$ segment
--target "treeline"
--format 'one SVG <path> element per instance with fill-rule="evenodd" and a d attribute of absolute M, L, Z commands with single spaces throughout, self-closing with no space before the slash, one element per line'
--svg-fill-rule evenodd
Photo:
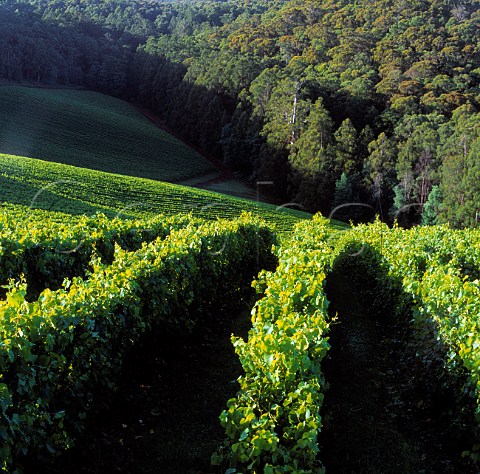
<path fill-rule="evenodd" d="M 252 181 L 274 181 L 262 191 L 276 193 L 278 198 L 297 202 L 309 209 L 327 213 L 340 204 L 351 202 L 368 203 L 386 219 L 398 218 L 408 224 L 421 221 L 427 224 L 446 221 L 458 227 L 476 225 L 480 220 L 480 0 L 453 3 L 449 0 L 374 0 L 370 2 L 319 0 L 268 1 L 264 0 L 170 2 L 111 0 L 26 0 L 21 2 L 3 1 L 0 10 L 0 77 L 10 81 L 87 87 L 140 103 L 161 116 L 169 127 L 223 159 L 228 166 Z M 363 217 L 360 206 L 338 210 L 334 217 L 346 219 Z"/>

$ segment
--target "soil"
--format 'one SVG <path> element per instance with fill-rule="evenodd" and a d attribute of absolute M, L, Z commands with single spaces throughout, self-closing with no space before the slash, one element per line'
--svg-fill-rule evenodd
<path fill-rule="evenodd" d="M 369 304 L 361 298 L 344 275 L 332 275 L 327 286 L 327 296 L 332 303 L 331 308 L 332 316 L 338 313 L 338 321 L 333 324 L 330 342 L 332 346 L 324 365 L 326 381 L 331 385 L 326 394 L 323 407 L 324 425 L 321 435 L 322 446 L 320 456 L 328 473 L 365 473 L 374 474 L 401 473 L 462 474 L 480 472 L 477 468 L 468 465 L 461 459 L 461 450 L 447 416 L 436 418 L 428 401 L 422 399 L 408 369 L 412 355 L 408 353 L 398 326 L 392 323 L 387 314 L 375 315 L 369 313 Z"/>

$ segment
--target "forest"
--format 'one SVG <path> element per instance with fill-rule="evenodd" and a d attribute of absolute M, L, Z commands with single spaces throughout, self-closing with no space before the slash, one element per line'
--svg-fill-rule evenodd
<path fill-rule="evenodd" d="M 336 207 L 346 203 L 366 203 L 387 222 L 396 219 L 405 225 L 447 223 L 457 228 L 478 226 L 480 219 L 480 0 L 420 0 L 308 0 L 178 1 L 108 0 L 1 0 L 0 5 L 0 80 L 4 83 L 18 83 L 54 87 L 85 88 L 106 93 L 142 106 L 159 116 L 167 127 L 220 159 L 239 176 L 252 183 L 272 181 L 266 190 L 280 202 L 294 202 L 311 212 L 318 211 L 342 220 L 371 218 L 372 209 L 360 212 L 358 206 Z"/>

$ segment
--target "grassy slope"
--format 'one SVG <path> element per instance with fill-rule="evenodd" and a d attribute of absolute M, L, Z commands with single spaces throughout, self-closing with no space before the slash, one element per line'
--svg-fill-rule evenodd
<path fill-rule="evenodd" d="M 279 231 L 289 231 L 299 219 L 310 218 L 310 214 L 289 210 L 276 211 L 275 206 L 188 187 L 178 186 L 159 181 L 181 182 L 209 181 L 223 193 L 233 186 L 232 181 L 217 183 L 218 170 L 206 159 L 176 138 L 163 131 L 127 103 L 96 92 L 67 90 L 49 90 L 16 86 L 2 86 L 0 92 L 0 202 L 17 204 L 72 214 L 92 214 L 99 211 L 111 216 L 119 215 L 134 216 L 191 212 L 200 218 L 237 217 L 243 210 L 252 211 L 274 225 Z M 255 198 L 243 190 L 230 189 L 232 193 Z"/>
<path fill-rule="evenodd" d="M 0 90 L 0 153 L 26 156 L 108 172 L 174 182 L 218 171 L 209 161 L 174 137 L 160 130 L 149 120 L 125 102 L 96 92 L 65 90 L 51 90 L 13 86 L 2 86 Z"/>
<path fill-rule="evenodd" d="M 99 210 L 111 216 L 138 216 L 162 213 L 169 215 L 185 212 L 191 212 L 196 216 L 210 219 L 219 217 L 232 218 L 238 216 L 243 211 L 251 211 L 273 225 L 280 231 L 289 231 L 299 219 L 309 218 L 310 214 L 292 210 L 277 211 L 274 205 L 251 201 L 193 188 L 145 179 L 117 175 L 34 159 L 0 154 L 0 201 L 71 214 L 91 214 Z"/>

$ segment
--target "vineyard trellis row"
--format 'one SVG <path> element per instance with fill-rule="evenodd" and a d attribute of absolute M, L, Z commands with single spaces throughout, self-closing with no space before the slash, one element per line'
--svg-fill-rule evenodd
<path fill-rule="evenodd" d="M 85 416 L 94 408 L 100 394 L 113 391 L 126 349 L 135 345 L 143 333 L 162 322 L 178 325 L 186 330 L 196 322 L 196 318 L 212 309 L 212 303 L 235 295 L 239 288 L 248 288 L 248 283 L 260 267 L 271 265 L 274 259 L 271 250 L 274 239 L 271 230 L 250 216 L 243 216 L 235 221 L 218 221 L 199 225 L 195 223 L 171 232 L 165 239 L 159 238 L 133 252 L 128 252 L 115 245 L 114 261 L 108 266 L 97 259 L 92 262 L 93 270 L 88 279 L 74 278 L 56 292 L 46 288 L 35 302 L 27 302 L 25 285 L 21 283 L 12 288 L 0 305 L 0 436 L 2 440 L 0 455 L 3 469 L 8 471 L 19 467 L 19 458 L 36 453 L 54 453 L 69 447 L 84 425 Z"/>
<path fill-rule="evenodd" d="M 0 213 L 0 285 L 7 285 L 11 280 L 18 281 L 24 278 L 27 284 L 29 300 L 36 299 L 41 291 L 47 288 L 52 289 L 60 288 L 64 279 L 79 276 L 84 277 L 91 268 L 90 261 L 95 254 L 105 263 L 112 263 L 115 243 L 128 252 L 139 249 L 143 243 L 166 237 L 173 230 L 177 230 L 189 224 L 201 223 L 188 214 L 169 217 L 161 215 L 147 219 L 134 219 L 130 220 L 110 219 L 101 213 L 91 217 L 83 216 L 54 215 L 50 217 L 50 213 L 40 213 L 24 207 L 11 210 L 3 209 Z"/>
<path fill-rule="evenodd" d="M 18 205 L 77 215 L 85 214 L 90 215 L 100 212 L 110 217 L 133 218 L 147 218 L 159 215 L 174 215 L 191 213 L 200 219 L 237 218 L 245 211 L 253 213 L 270 224 L 276 231 L 289 233 L 300 219 L 310 219 L 310 214 L 294 209 L 235 197 L 213 192 L 170 183 L 98 171 L 23 157 L 0 154 L 0 165 L 2 170 L 0 177 L 1 200 Z M 344 227 L 344 223 L 331 222 L 335 225 Z"/>
<path fill-rule="evenodd" d="M 412 326 L 419 352 L 443 359 L 448 381 L 460 393 L 466 393 L 477 400 L 477 412 L 470 415 L 480 423 L 480 288 L 478 279 L 480 272 L 480 232 L 476 230 L 456 231 L 447 226 L 415 228 L 407 231 L 396 227 L 392 229 L 378 221 L 343 232 L 334 231 L 328 225 L 328 220 L 317 214 L 312 221 L 299 223 L 290 242 L 277 250 L 279 265 L 275 272 L 262 273 L 255 284 L 262 297 L 252 311 L 252 326 L 247 341 L 234 338 L 233 343 L 246 374 L 239 379 L 241 386 L 236 398 L 230 400 L 220 417 L 227 436 L 223 445 L 212 458 L 216 464 L 228 464 L 235 472 L 296 473 L 324 473 L 318 442 L 318 435 L 322 427 L 321 408 L 328 381 L 324 380 L 321 363 L 329 347 L 328 337 L 330 320 L 324 287 L 326 279 L 334 266 L 346 258 L 350 269 L 358 265 L 357 271 L 376 272 L 378 293 L 372 295 L 378 306 L 394 299 L 398 316 L 408 310 L 413 316 Z M 478 459 L 479 444 L 465 447 L 472 459 Z"/>

